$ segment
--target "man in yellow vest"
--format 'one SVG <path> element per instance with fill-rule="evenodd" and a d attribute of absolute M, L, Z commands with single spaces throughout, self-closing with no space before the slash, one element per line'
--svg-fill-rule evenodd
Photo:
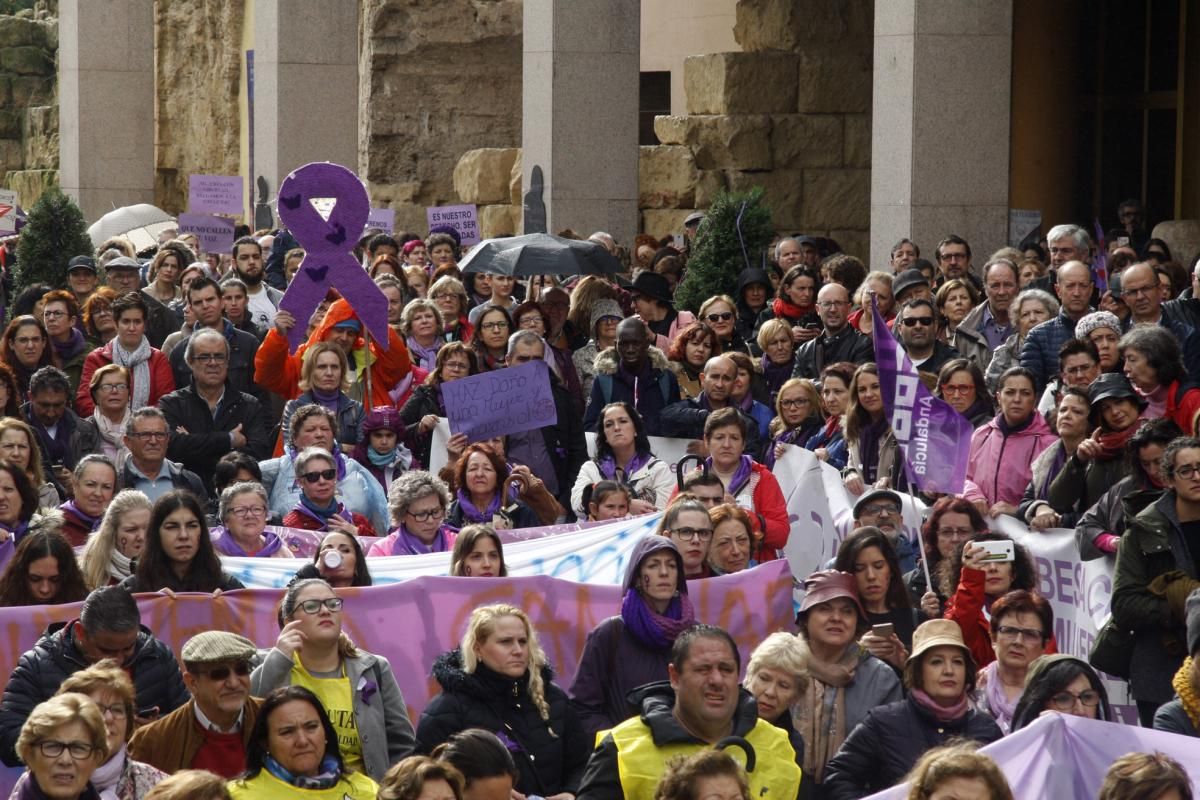
<path fill-rule="evenodd" d="M 755 698 L 739 686 L 740 656 L 732 637 L 719 627 L 699 624 L 681 633 L 673 644 L 668 682 L 651 683 L 633 692 L 629 700 L 640 703 L 642 714 L 598 735 L 598 745 L 590 759 L 576 800 L 650 800 L 670 758 L 680 755 L 690 755 L 730 737 L 742 737 L 753 749 L 755 765 L 748 775 L 752 797 L 761 800 L 794 800 L 800 787 L 803 744 L 800 738 L 757 718 Z M 746 763 L 739 745 L 729 750 L 742 764 Z"/>

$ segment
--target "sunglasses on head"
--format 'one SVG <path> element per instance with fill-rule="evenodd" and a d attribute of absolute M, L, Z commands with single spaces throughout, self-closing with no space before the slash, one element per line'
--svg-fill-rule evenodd
<path fill-rule="evenodd" d="M 917 325 L 928 326 L 932 326 L 934 321 L 933 316 L 925 316 L 921 317 L 906 317 L 902 322 L 907 327 L 912 327 Z"/>
<path fill-rule="evenodd" d="M 207 677 L 215 681 L 224 681 L 230 676 L 231 672 L 240 677 L 245 677 L 250 675 L 252 670 L 249 661 L 240 661 L 233 665 L 225 665 L 213 668 L 206 672 Z"/>
<path fill-rule="evenodd" d="M 730 321 L 733 317 L 733 312 L 721 312 L 719 313 L 711 313 L 706 316 L 707 320 L 711 322 L 724 321 Z"/>
<path fill-rule="evenodd" d="M 337 471 L 335 468 L 325 469 L 327 470 L 307 472 L 299 476 L 307 482 L 312 483 L 322 479 L 327 480 L 331 480 L 336 479 Z"/>

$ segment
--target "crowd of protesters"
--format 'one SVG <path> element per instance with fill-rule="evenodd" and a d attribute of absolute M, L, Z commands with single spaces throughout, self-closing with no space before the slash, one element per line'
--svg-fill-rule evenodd
<path fill-rule="evenodd" d="M 690 311 L 673 298 L 707 220 L 695 213 L 678 240 L 639 236 L 628 250 L 601 232 L 589 240 L 625 262 L 626 274 L 528 278 L 458 269 L 465 252 L 455 231 L 363 235 L 355 254 L 388 300 L 388 343 L 374 341 L 348 301 L 331 289 L 310 319 L 298 320 L 279 304 L 304 255 L 286 230 L 243 232 L 228 256 L 198 253 L 196 236 L 168 231 L 146 252 L 119 236 L 71 260 L 61 286 L 30 285 L 11 300 L 0 348 L 0 606 L 83 603 L 76 619 L 53 625 L 21 656 L 0 700 L 0 760 L 26 768 L 13 798 L 347 798 L 607 800 L 611 798 L 859 798 L 909 779 L 912 797 L 1013 797 L 998 767 L 974 749 L 1024 728 L 1049 711 L 1114 722 L 1105 683 L 1089 661 L 1058 653 L 1053 613 L 1028 550 L 991 527 L 1006 514 L 1037 530 L 1075 527 L 1080 559 L 1115 559 L 1110 646 L 1119 652 L 1142 726 L 1200 737 L 1200 332 L 1200 265 L 1180 266 L 1161 240 L 1119 236 L 1104 250 L 1078 225 L 1055 225 L 1042 241 L 980 257 L 961 236 L 945 236 L 925 260 L 917 243 L 903 238 L 874 272 L 827 237 L 780 237 L 765 267 L 740 270 L 735 295 L 716 294 Z M 340 589 L 372 585 L 371 558 L 449 552 L 452 576 L 506 577 L 501 530 L 662 514 L 631 554 L 616 613 L 589 631 L 570 684 L 558 684 L 526 609 L 501 603 L 473 609 L 459 645 L 427 666 L 439 690 L 414 724 L 387 659 L 358 648 L 347 634 Z M 744 658 L 729 632 L 697 621 L 688 581 L 739 572 L 782 557 L 792 524 L 775 469 L 791 448 L 805 449 L 841 473 L 855 522 L 827 568 L 795 578 L 805 587 L 793 630 L 772 633 Z M 278 526 L 314 531 L 321 542 L 280 601 L 278 641 L 267 651 L 235 632 L 205 631 L 173 653 L 143 622 L 133 593 L 233 592 L 244 586 L 222 568 L 222 556 L 291 558 Z M 881 335 L 897 339 L 927 387 L 974 426 L 963 493 L 931 496 L 910 485 L 871 345 Z M 461 433 L 436 446 L 445 383 L 534 361 L 547 364 L 557 418 L 543 428 L 472 443 Z M 1101 797 L 1191 798 L 1186 773 L 1166 756 L 1133 754 L 1112 765 Z M 651 437 L 684 438 L 699 467 L 679 474 L 656 454 Z M 928 504 L 917 542 L 902 535 L 905 494 Z"/>

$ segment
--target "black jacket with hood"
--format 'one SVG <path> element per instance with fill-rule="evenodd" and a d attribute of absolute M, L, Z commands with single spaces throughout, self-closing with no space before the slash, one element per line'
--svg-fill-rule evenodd
<path fill-rule="evenodd" d="M 757 342 L 757 331 L 761 314 L 770 307 L 774 292 L 768 273 L 760 268 L 755 267 L 742 270 L 739 276 L 736 299 L 737 313 L 735 328 L 737 335 L 745 342 L 750 355 L 757 358 L 764 354 Z M 752 284 L 760 284 L 766 288 L 765 305 L 756 310 L 750 307 L 746 302 L 744 296 L 745 289 Z"/>
<path fill-rule="evenodd" d="M 611 728 L 637 713 L 637 705 L 631 705 L 628 697 L 638 686 L 667 680 L 670 649 L 657 648 L 638 638 L 626 625 L 622 616 L 618 614 L 603 621 L 588 634 L 570 693 L 585 730 L 593 737 L 597 732 Z M 653 553 L 669 551 L 674 555 L 678 569 L 677 588 L 682 595 L 688 593 L 682 558 L 673 540 L 661 536 L 647 535 L 636 544 L 629 559 L 623 585 L 623 594 L 635 589 L 642 563 Z"/>
<path fill-rule="evenodd" d="M 495 672 L 480 661 L 470 674 L 463 667 L 461 650 L 455 649 L 439 656 L 431 669 L 443 692 L 433 698 L 422 713 L 416 733 L 416 752 L 427 754 L 454 734 L 470 728 L 480 728 L 496 734 L 510 751 L 520 774 L 515 789 L 523 794 L 547 797 L 564 792 L 576 794 L 592 746 L 565 692 L 552 682 L 553 673 L 548 666 L 542 668 L 544 696 L 549 712 L 549 719 L 543 719 L 528 690 L 528 677 L 513 679 Z"/>
<path fill-rule="evenodd" d="M 607 404 L 614 402 L 625 402 L 635 406 L 644 423 L 647 436 L 661 436 L 659 421 L 660 412 L 669 405 L 680 401 L 681 395 L 678 381 L 665 354 L 659 348 L 651 346 L 647 353 L 647 362 L 641 375 L 635 377 L 621 369 L 620 359 L 615 347 L 607 348 L 596 355 L 594 363 L 595 375 L 583 423 L 585 431 L 597 432 L 600 413 Z"/>

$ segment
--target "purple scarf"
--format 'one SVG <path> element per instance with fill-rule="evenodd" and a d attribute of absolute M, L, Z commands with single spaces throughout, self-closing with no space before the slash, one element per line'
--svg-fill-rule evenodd
<path fill-rule="evenodd" d="M 625 592 L 622 603 L 621 616 L 626 626 L 637 640 L 650 647 L 661 650 L 669 649 L 679 634 L 696 624 L 694 609 L 687 593 L 678 593 L 671 600 L 664 614 L 659 614 L 648 605 L 636 589 L 630 589 Z"/>
<path fill-rule="evenodd" d="M 1054 457 L 1046 473 L 1044 481 L 1037 488 L 1036 500 L 1048 500 L 1048 494 L 1050 485 L 1064 467 L 1067 456 L 1065 448 L 1060 440 L 1053 445 L 1056 449 Z"/>
<path fill-rule="evenodd" d="M 423 347 L 414 337 L 406 337 L 407 346 L 417 365 L 426 370 L 433 371 L 436 365 L 436 358 L 438 350 L 443 343 L 441 339 L 435 337 L 434 344 L 430 347 Z"/>
<path fill-rule="evenodd" d="M 90 531 L 94 532 L 98 529 L 103 518 L 103 516 L 94 517 L 87 514 L 80 509 L 72 498 L 59 506 L 60 509 L 71 514 L 84 523 L 90 526 Z"/>
<path fill-rule="evenodd" d="M 648 464 L 653 457 L 651 453 L 636 453 L 621 471 L 622 477 L 618 479 L 617 474 L 618 468 L 613 457 L 608 456 L 597 461 L 597 465 L 603 477 L 608 480 L 618 481 L 623 484 L 627 482 L 631 476 L 635 474 Z"/>
<path fill-rule="evenodd" d="M 985 681 L 984 692 L 988 709 L 997 724 L 1005 734 L 1010 733 L 1016 704 L 1017 700 L 1009 700 L 1004 692 L 998 669 L 999 661 L 993 661 L 984 669 L 985 675 Z"/>
<path fill-rule="evenodd" d="M 227 529 L 221 528 L 212 532 L 220 534 L 213 538 L 213 545 L 221 554 L 236 557 L 270 557 L 280 550 L 283 543 L 281 538 L 276 534 L 265 530 L 262 534 L 264 546 L 253 554 L 246 552 L 234 539 Z"/>
<path fill-rule="evenodd" d="M 52 338 L 50 340 L 61 363 L 65 363 L 80 354 L 84 349 L 86 342 L 82 333 L 77 329 L 72 328 L 71 334 L 66 343 L 61 343 Z"/>
<path fill-rule="evenodd" d="M 340 410 L 342 393 L 339 391 L 328 393 L 313 387 L 309 392 L 314 400 L 316 402 L 336 415 Z"/>
<path fill-rule="evenodd" d="M 16 796 L 18 800 L 46 800 L 47 796 L 36 783 L 36 779 L 30 773 L 21 785 L 20 791 Z M 100 800 L 100 796 L 93 785 L 88 782 L 79 796 L 79 800 Z"/>
<path fill-rule="evenodd" d="M 497 491 L 487 506 L 481 511 L 473 504 L 468 494 L 461 489 L 457 489 L 456 495 L 463 517 L 472 523 L 491 524 L 494 516 L 501 508 L 501 492 Z"/>
<path fill-rule="evenodd" d="M 740 456 L 739 464 L 726 490 L 728 494 L 735 496 L 743 489 L 749 480 L 752 474 L 752 469 L 753 459 L 747 455 Z M 712 468 L 712 460 L 710 456 L 705 462 L 710 471 Z"/>
<path fill-rule="evenodd" d="M 444 524 L 439 527 L 432 543 L 426 544 L 416 536 L 408 532 L 402 524 L 391 532 L 397 534 L 392 546 L 391 555 L 397 556 L 404 555 L 418 555 L 450 551 L 452 547 L 448 534 L 454 530 L 449 526 Z"/>
<path fill-rule="evenodd" d="M 777 366 L 764 354 L 761 359 L 761 365 L 766 384 L 773 399 L 785 382 L 791 378 L 794 366 L 791 360 Z"/>

